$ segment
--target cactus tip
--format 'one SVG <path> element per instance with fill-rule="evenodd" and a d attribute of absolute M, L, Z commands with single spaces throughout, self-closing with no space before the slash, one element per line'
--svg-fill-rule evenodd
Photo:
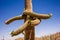
<path fill-rule="evenodd" d="M 51 13 L 47 15 L 49 15 L 51 18 L 52 14 L 53 13 Z"/>
<path fill-rule="evenodd" d="M 14 36 L 13 33 L 15 31 L 13 31 L 9 34 L 13 37 Z"/>

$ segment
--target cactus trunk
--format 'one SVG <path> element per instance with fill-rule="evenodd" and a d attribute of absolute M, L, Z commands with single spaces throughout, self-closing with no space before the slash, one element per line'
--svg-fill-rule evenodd
<path fill-rule="evenodd" d="M 25 40 L 34 40 L 35 38 L 35 32 L 34 27 L 30 26 L 28 26 L 25 30 Z M 32 0 L 25 0 L 25 10 L 30 11 L 28 12 L 32 12 Z M 25 20 L 26 22 L 26 17 Z"/>

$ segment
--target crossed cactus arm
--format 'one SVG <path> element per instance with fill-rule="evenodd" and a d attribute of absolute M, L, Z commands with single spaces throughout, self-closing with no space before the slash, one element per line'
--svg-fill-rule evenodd
<path fill-rule="evenodd" d="M 38 19 L 34 19 L 36 20 L 30 20 L 32 21 L 28 20 L 20 27 L 20 28 L 16 30 L 11 32 L 11 36 L 15 36 L 23 32 L 29 25 L 31 26 L 35 26 L 39 24 L 40 22 L 40 20 Z M 30 23 L 31 23 L 32 24 L 30 24 Z M 25 34 L 25 33 L 24 32 L 24 34 Z"/>
<path fill-rule="evenodd" d="M 23 31 L 22 34 L 25 35 L 25 31 Z"/>
<path fill-rule="evenodd" d="M 19 34 L 23 32 L 26 28 L 26 26 L 27 28 L 29 24 L 29 20 L 27 20 L 20 28 L 16 30 L 11 32 L 11 36 L 14 36 Z"/>
<path fill-rule="evenodd" d="M 36 19 L 31 21 L 31 26 L 35 26 L 39 24 L 41 21 L 41 19 L 36 18 Z"/>
<path fill-rule="evenodd" d="M 51 17 L 53 15 L 51 14 L 38 14 L 34 12 L 23 11 L 25 12 L 24 13 L 25 15 L 29 15 L 33 17 L 36 17 L 42 19 L 47 19 Z"/>
<path fill-rule="evenodd" d="M 14 21 L 16 20 L 20 20 L 23 19 L 22 15 L 18 16 L 16 16 L 6 21 L 5 20 L 5 24 L 9 24 Z"/>

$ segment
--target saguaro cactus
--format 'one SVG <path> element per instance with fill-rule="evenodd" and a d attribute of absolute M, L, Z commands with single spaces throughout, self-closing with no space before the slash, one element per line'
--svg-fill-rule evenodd
<path fill-rule="evenodd" d="M 11 32 L 11 36 L 13 36 L 17 35 L 21 33 L 23 33 L 24 30 L 24 34 L 25 38 L 24 36 L 25 40 L 34 40 L 35 38 L 35 30 L 34 26 L 38 25 L 41 21 L 41 19 L 47 19 L 51 17 L 53 15 L 49 14 L 38 14 L 34 12 L 33 13 L 32 6 L 32 0 L 25 0 L 25 6 L 24 10 L 23 15 L 14 17 L 6 21 L 5 23 L 8 24 L 16 20 L 19 20 L 24 19 L 24 23 L 20 28 L 16 30 Z"/>

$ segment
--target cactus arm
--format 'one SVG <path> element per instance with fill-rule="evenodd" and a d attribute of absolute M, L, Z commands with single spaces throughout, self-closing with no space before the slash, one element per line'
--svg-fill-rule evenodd
<path fill-rule="evenodd" d="M 36 18 L 36 19 L 31 21 L 31 26 L 35 26 L 39 24 L 41 21 L 41 19 Z"/>
<path fill-rule="evenodd" d="M 51 14 L 38 14 L 33 12 L 29 12 L 25 11 L 24 14 L 29 15 L 33 17 L 36 17 L 42 19 L 47 19 L 51 17 L 53 15 Z"/>
<path fill-rule="evenodd" d="M 25 31 L 23 31 L 22 34 L 25 35 Z"/>
<path fill-rule="evenodd" d="M 8 19 L 10 20 L 5 21 L 5 24 L 9 24 L 14 21 L 16 20 L 20 20 L 24 18 L 21 16 L 15 16 L 15 17 Z"/>
<path fill-rule="evenodd" d="M 11 36 L 15 36 L 23 32 L 26 28 L 27 26 L 28 28 L 29 23 L 28 25 L 29 21 L 28 19 L 20 28 L 16 30 L 11 32 Z"/>

